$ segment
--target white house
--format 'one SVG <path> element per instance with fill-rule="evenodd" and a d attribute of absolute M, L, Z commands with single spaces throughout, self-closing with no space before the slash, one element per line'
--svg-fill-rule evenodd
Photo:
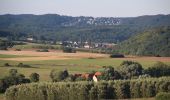
<path fill-rule="evenodd" d="M 33 41 L 35 39 L 31 38 L 27 38 L 28 41 Z"/>
<path fill-rule="evenodd" d="M 102 74 L 101 72 L 96 72 L 93 76 L 93 80 L 94 82 L 98 82 L 99 80 L 100 79 L 96 77 L 103 75 Z"/>
<path fill-rule="evenodd" d="M 89 50 L 90 46 L 88 45 L 84 45 L 84 48 L 88 48 Z"/>
<path fill-rule="evenodd" d="M 98 77 L 97 79 L 96 75 L 93 76 L 93 81 L 96 82 L 98 82 Z"/>

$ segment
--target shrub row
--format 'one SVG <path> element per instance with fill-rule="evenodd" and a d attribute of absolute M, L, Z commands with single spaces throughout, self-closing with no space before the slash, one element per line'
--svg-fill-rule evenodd
<path fill-rule="evenodd" d="M 76 53 L 76 50 L 74 48 L 68 47 L 64 47 L 62 48 L 64 53 Z"/>
<path fill-rule="evenodd" d="M 158 93 L 156 96 L 156 100 L 169 100 L 170 98 L 170 93 L 164 92 L 160 92 L 162 93 Z"/>
<path fill-rule="evenodd" d="M 60 46 L 48 45 L 33 45 L 32 48 L 41 49 L 57 49 L 57 50 L 62 48 L 58 47 Z"/>
<path fill-rule="evenodd" d="M 5 94 L 6 96 L 6 100 L 89 100 L 108 99 L 116 99 L 131 98 L 154 97 L 157 93 L 162 92 L 170 92 L 170 77 L 164 77 L 160 78 L 150 78 L 146 79 L 128 80 L 107 81 L 102 81 L 97 83 L 89 82 L 67 82 L 41 83 L 37 83 L 25 84 L 14 86 L 8 88 Z"/>
<path fill-rule="evenodd" d="M 42 49 L 38 50 L 35 51 L 39 52 L 49 52 L 49 50 L 47 49 Z"/>
<path fill-rule="evenodd" d="M 112 54 L 111 53 L 110 58 L 123 58 L 126 57 L 122 54 Z"/>

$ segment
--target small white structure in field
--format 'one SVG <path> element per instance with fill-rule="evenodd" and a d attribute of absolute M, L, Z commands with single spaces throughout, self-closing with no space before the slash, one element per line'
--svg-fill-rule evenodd
<path fill-rule="evenodd" d="M 33 38 L 27 38 L 28 41 L 33 41 Z"/>
<path fill-rule="evenodd" d="M 101 72 L 96 72 L 93 76 L 93 80 L 94 82 L 98 82 L 100 80 L 96 77 L 103 75 L 102 74 Z"/>
<path fill-rule="evenodd" d="M 94 82 L 98 82 L 98 79 L 94 74 L 93 79 Z"/>
<path fill-rule="evenodd" d="M 90 46 L 89 45 L 85 45 L 84 48 L 88 48 L 89 50 Z"/>

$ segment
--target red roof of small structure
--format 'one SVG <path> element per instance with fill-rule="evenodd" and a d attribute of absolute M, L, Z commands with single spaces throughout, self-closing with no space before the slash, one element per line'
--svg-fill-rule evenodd
<path fill-rule="evenodd" d="M 85 73 L 87 74 L 83 74 L 80 76 L 87 79 L 91 77 L 92 79 L 93 75 L 94 74 L 89 74 Z"/>
<path fill-rule="evenodd" d="M 101 72 L 97 72 L 93 75 L 98 76 L 102 75 L 102 73 Z"/>

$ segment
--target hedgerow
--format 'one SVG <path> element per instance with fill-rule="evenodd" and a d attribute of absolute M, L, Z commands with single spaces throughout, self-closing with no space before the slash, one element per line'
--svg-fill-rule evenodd
<path fill-rule="evenodd" d="M 6 96 L 6 100 L 90 100 L 109 99 L 116 99 L 135 98 L 139 98 L 154 97 L 157 93 L 162 92 L 170 92 L 170 77 L 162 77 L 160 78 L 155 78 L 127 80 L 106 81 L 102 81 L 97 83 L 84 81 L 84 82 L 78 81 L 80 82 L 56 82 L 36 83 L 26 84 L 11 86 L 13 87 L 8 88 L 5 94 Z"/>
<path fill-rule="evenodd" d="M 170 98 L 170 93 L 165 92 L 161 92 L 156 95 L 156 100 L 169 100 Z"/>

